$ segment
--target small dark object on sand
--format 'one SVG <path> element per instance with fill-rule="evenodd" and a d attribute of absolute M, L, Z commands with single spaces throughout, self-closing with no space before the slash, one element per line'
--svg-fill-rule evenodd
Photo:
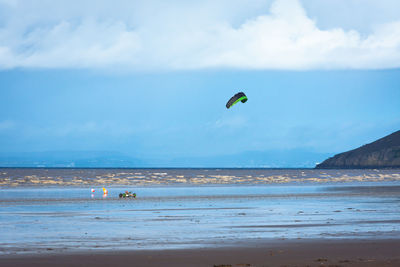
<path fill-rule="evenodd" d="M 119 198 L 136 198 L 136 193 L 132 193 L 132 192 L 125 191 L 125 193 L 121 193 L 119 194 Z"/>

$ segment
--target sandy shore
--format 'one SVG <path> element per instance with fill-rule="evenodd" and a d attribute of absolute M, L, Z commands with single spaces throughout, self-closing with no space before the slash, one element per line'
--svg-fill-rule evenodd
<path fill-rule="evenodd" d="M 0 258 L 0 266 L 90 266 L 208 266 L 309 266 L 400 266 L 400 240 L 316 240 L 294 241 L 287 240 L 283 241 L 276 240 L 272 242 L 262 242 L 233 247 L 171 250 L 120 251 L 92 252 L 83 252 L 64 254 L 51 253 L 43 255 L 4 256 Z"/>

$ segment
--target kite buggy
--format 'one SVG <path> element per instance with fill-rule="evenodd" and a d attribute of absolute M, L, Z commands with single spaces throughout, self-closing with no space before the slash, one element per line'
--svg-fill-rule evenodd
<path fill-rule="evenodd" d="M 128 192 L 130 191 L 125 191 L 125 193 L 121 193 L 119 194 L 119 198 L 136 198 L 136 193 Z"/>

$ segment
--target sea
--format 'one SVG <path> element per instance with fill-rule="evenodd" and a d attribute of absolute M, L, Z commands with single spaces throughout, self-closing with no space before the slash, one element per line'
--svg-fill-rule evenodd
<path fill-rule="evenodd" d="M 32 168 L 0 168 L 0 255 L 37 254 L 82 251 L 108 251 L 215 247 L 281 240 L 350 239 L 383 239 L 400 238 L 400 169 L 330 170 L 302 169 L 84 169 Z M 127 191 L 136 193 L 137 198 L 120 198 L 119 194 Z"/>

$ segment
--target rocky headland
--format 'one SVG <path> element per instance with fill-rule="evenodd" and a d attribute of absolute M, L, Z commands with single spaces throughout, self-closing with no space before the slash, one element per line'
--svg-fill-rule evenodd
<path fill-rule="evenodd" d="M 362 146 L 356 149 L 338 154 L 324 161 L 316 166 L 317 169 L 331 169 L 336 168 L 340 169 L 345 168 L 400 168 L 400 131 L 397 131 L 389 135 L 373 142 Z"/>

